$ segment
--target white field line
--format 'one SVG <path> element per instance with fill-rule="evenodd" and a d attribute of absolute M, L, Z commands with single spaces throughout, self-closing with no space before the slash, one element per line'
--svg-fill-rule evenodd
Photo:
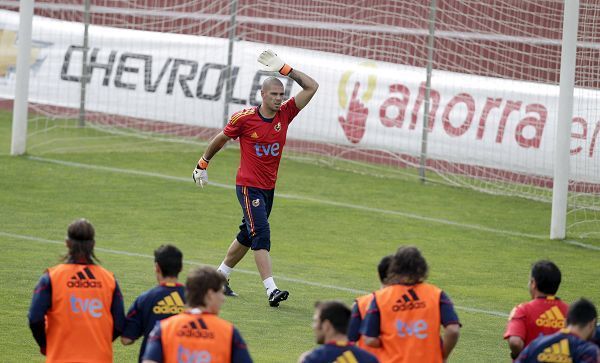
<path fill-rule="evenodd" d="M 369 293 L 368 291 L 314 282 L 301 279 L 287 277 L 279 275 L 277 276 L 273 276 L 279 280 L 316 287 L 326 289 L 337 290 L 352 293 L 358 295 L 363 295 Z M 64 241 L 58 241 L 6 232 L 0 231 L 0 236 L 17 239 L 31 241 L 40 243 L 51 244 L 64 245 Z M 103 248 L 99 247 L 95 247 L 95 250 L 111 254 L 134 257 L 138 257 L 150 259 L 154 259 L 154 256 L 146 254 Z M 492 316 L 504 318 L 508 317 L 508 314 L 501 312 L 455 305 L 455 308 L 461 310 L 474 313 L 479 313 Z M 259 272 L 236 268 L 235 272 L 259 276 Z M 200 262 L 188 260 L 184 260 L 184 263 L 191 265 L 202 266 L 210 266 Z"/>
<path fill-rule="evenodd" d="M 288 194 L 276 193 L 275 195 L 279 198 L 306 201 L 314 203 L 350 209 L 396 216 L 466 229 L 514 237 L 528 238 L 540 240 L 549 240 L 548 236 L 510 231 L 471 224 L 462 223 L 445 219 L 429 217 L 407 212 L 377 208 L 328 200 Z M 163 179 L 189 183 L 194 183 L 190 178 L 186 178 L 129 169 L 118 168 L 53 159 L 31 156 L 26 157 L 31 160 L 85 169 L 98 170 L 131 175 L 138 175 L 154 177 Z M 600 251 L 600 247 L 568 239 L 565 243 L 582 248 L 596 251 Z M 209 187 L 214 186 L 226 189 L 234 190 L 236 186 L 210 182 Z"/>
<path fill-rule="evenodd" d="M 318 204 L 323 204 L 337 207 L 397 216 L 423 221 L 453 226 L 461 228 L 512 236 L 536 239 L 547 239 L 547 237 L 542 235 L 530 234 L 497 229 L 478 225 L 468 224 L 443 219 L 424 216 L 412 213 L 377 208 L 353 204 L 288 194 L 276 193 L 278 198 L 306 201 Z M 156 173 L 88 164 L 31 156 L 27 156 L 28 159 L 47 163 L 51 163 L 78 168 L 106 171 L 125 174 L 147 176 L 170 180 L 185 182 L 190 184 L 193 183 L 191 177 L 187 178 L 172 176 Z M 235 186 L 212 182 L 209 182 L 208 189 L 212 186 L 228 189 L 235 189 Z"/>
<path fill-rule="evenodd" d="M 573 240 L 565 240 L 564 243 L 580 247 L 593 250 L 600 251 L 600 247 L 598 246 L 590 245 L 586 244 Z"/>

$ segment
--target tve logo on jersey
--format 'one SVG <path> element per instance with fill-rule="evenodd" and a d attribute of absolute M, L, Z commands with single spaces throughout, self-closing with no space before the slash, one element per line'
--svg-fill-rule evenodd
<path fill-rule="evenodd" d="M 70 303 L 71 309 L 75 314 L 82 313 L 89 313 L 92 317 L 97 318 L 102 317 L 102 312 L 103 306 L 102 302 L 98 299 L 82 299 L 72 295 L 70 297 Z"/>
<path fill-rule="evenodd" d="M 276 142 L 277 143 L 269 144 L 255 144 L 256 155 L 259 157 L 272 155 L 270 156 L 276 156 L 280 155 L 280 144 Z"/>
<path fill-rule="evenodd" d="M 178 347 L 177 358 L 177 363 L 210 363 L 212 360 L 211 354 L 207 351 L 203 350 L 199 351 L 193 350 L 189 350 L 181 345 Z"/>
<path fill-rule="evenodd" d="M 399 336 L 403 338 L 408 336 L 409 337 L 415 337 L 419 339 L 423 339 L 427 338 L 428 334 L 426 332 L 428 326 L 427 322 L 423 320 L 419 320 L 412 322 L 405 323 L 399 319 L 396 321 L 396 325 L 397 331 Z"/>

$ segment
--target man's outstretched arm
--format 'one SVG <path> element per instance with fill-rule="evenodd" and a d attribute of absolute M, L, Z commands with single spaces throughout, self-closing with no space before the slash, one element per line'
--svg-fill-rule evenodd
<path fill-rule="evenodd" d="M 295 102 L 298 109 L 304 108 L 309 102 L 312 98 L 316 92 L 319 86 L 317 82 L 312 78 L 304 73 L 296 69 L 294 69 L 287 75 L 302 87 L 302 91 L 299 92 L 295 97 Z"/>
<path fill-rule="evenodd" d="M 295 97 L 295 102 L 298 109 L 304 108 L 315 94 L 319 86 L 317 82 L 309 76 L 298 70 L 294 69 L 288 64 L 283 61 L 277 54 L 271 50 L 266 50 L 259 55 L 258 62 L 264 65 L 267 70 L 280 73 L 281 75 L 289 77 L 298 83 L 303 89 Z"/>

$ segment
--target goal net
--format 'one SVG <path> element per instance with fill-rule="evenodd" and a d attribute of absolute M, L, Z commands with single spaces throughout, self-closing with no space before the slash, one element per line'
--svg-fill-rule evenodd
<path fill-rule="evenodd" d="M 92 0 L 90 5 L 88 37 L 84 38 L 86 8 L 83 0 L 36 1 L 32 38 L 27 152 L 36 155 L 77 151 L 101 152 L 163 147 L 182 142 L 203 142 L 220 130 L 232 112 L 260 104 L 260 82 L 271 74 L 261 71 L 255 57 L 266 48 L 273 48 L 284 60 L 318 80 L 319 93 L 290 129 L 287 147 L 301 157 L 342 168 L 366 169 L 383 175 L 416 178 L 421 164 L 428 180 L 472 188 L 481 191 L 551 202 L 555 131 L 557 123 L 563 7 L 563 0 L 437 1 L 433 17 L 430 1 L 255 0 L 133 1 Z M 600 236 L 600 119 L 598 111 L 600 60 L 600 6 L 591 0 L 581 0 L 575 96 L 571 140 L 571 165 L 568 224 L 570 236 Z M 1 34 L 0 97 L 9 101 L 13 96 L 18 20 L 18 0 L 0 0 L 0 30 Z M 290 80 L 283 79 L 288 98 L 301 89 Z M 429 58 L 428 39 L 433 18 L 433 52 Z M 428 64 L 433 69 L 429 88 L 426 81 Z"/>

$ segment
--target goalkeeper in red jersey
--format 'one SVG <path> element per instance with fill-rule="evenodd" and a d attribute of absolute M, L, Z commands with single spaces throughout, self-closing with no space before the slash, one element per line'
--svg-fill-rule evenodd
<path fill-rule="evenodd" d="M 279 290 L 273 278 L 270 251 L 271 244 L 269 218 L 273 202 L 276 179 L 289 125 L 297 114 L 308 104 L 318 89 L 318 83 L 310 77 L 287 64 L 270 49 L 260 54 L 258 61 L 270 71 L 277 72 L 294 80 L 302 89 L 297 95 L 284 101 L 284 85 L 277 77 L 269 77 L 263 82 L 261 90 L 262 104 L 256 107 L 248 108 L 233 114 L 225 128 L 211 140 L 193 173 L 193 178 L 197 185 L 202 187 L 208 183 L 207 169 L 211 159 L 229 140 L 239 138 L 241 157 L 236 179 L 236 190 L 238 199 L 242 208 L 243 216 L 239 232 L 230 246 L 224 259 L 218 269 L 228 279 L 233 269 L 251 248 L 252 249 L 257 267 L 265 288 L 270 306 L 276 307 L 289 296 L 289 291 Z M 236 296 L 227 283 L 225 289 L 226 295 Z"/>

